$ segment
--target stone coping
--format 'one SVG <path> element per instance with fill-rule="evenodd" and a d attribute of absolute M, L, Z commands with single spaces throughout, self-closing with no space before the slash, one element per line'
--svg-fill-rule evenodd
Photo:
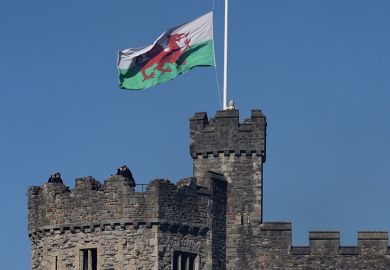
<path fill-rule="evenodd" d="M 388 232 L 384 231 L 361 231 L 359 232 L 358 233 L 358 239 L 361 240 L 388 240 Z"/>
<path fill-rule="evenodd" d="M 260 226 L 261 230 L 266 231 L 291 231 L 291 222 L 264 222 L 260 224 Z"/>
<path fill-rule="evenodd" d="M 338 231 L 310 231 L 309 234 L 309 239 L 312 240 L 339 240 L 340 238 L 340 232 Z"/>
<path fill-rule="evenodd" d="M 122 229 L 129 225 L 134 226 L 132 227 L 138 229 L 141 225 L 145 225 L 147 228 L 151 228 L 154 225 L 158 225 L 168 230 L 175 231 L 179 231 L 183 233 L 200 234 L 206 234 L 210 229 L 209 225 L 202 224 L 188 223 L 177 222 L 170 220 L 153 218 L 151 219 L 126 219 L 110 220 L 98 222 L 84 223 L 75 223 L 67 224 L 49 225 L 41 226 L 37 228 L 30 229 L 27 234 L 30 236 L 41 233 L 49 233 L 71 231 L 82 231 L 89 232 L 93 231 L 97 228 L 100 228 L 97 230 L 111 230 Z"/>

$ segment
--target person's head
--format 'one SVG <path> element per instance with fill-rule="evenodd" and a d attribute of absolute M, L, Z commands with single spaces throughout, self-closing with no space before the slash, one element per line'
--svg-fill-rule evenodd
<path fill-rule="evenodd" d="M 128 169 L 126 165 L 123 165 L 122 168 L 123 172 L 124 171 Z"/>

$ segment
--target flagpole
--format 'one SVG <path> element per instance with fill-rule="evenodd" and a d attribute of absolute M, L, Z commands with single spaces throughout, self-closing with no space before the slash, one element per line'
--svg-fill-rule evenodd
<path fill-rule="evenodd" d="M 224 45 L 224 82 L 223 101 L 223 109 L 226 110 L 227 108 L 227 101 L 228 79 L 227 75 L 228 71 L 228 0 L 225 0 L 225 22 Z"/>

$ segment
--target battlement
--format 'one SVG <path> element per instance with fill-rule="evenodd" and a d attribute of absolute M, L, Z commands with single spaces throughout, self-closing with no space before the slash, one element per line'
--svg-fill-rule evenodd
<path fill-rule="evenodd" d="M 295 246 L 291 247 L 291 255 L 299 255 L 322 256 L 332 257 L 337 256 L 377 256 L 390 255 L 388 243 L 388 232 L 369 231 L 363 232 L 358 232 L 358 246 L 340 246 L 340 232 L 336 231 L 311 231 L 309 234 L 309 246 Z"/>
<path fill-rule="evenodd" d="M 242 123 L 239 122 L 239 110 L 226 110 L 224 111 L 217 111 L 215 117 L 209 119 L 206 112 L 197 112 L 190 120 L 190 155 L 195 159 L 199 156 L 206 158 L 210 156 L 217 157 L 221 154 L 228 156 L 232 154 L 237 156 L 244 155 L 250 156 L 254 155 L 263 157 L 263 161 L 265 161 L 266 135 L 266 118 L 261 110 L 252 110 L 251 118 L 247 119 Z"/>
<path fill-rule="evenodd" d="M 376 256 L 383 257 L 390 254 L 388 239 L 388 232 L 378 231 L 362 231 L 357 233 L 358 246 L 340 246 L 340 231 L 309 231 L 309 246 L 292 246 L 292 227 L 290 222 L 265 222 L 259 224 L 255 230 L 258 243 L 263 246 L 263 251 L 266 250 L 274 255 L 285 256 L 285 262 L 289 261 L 293 258 L 298 260 L 302 259 L 315 258 L 335 258 L 341 256 L 346 256 L 351 259 L 354 257 L 369 257 Z"/>
<path fill-rule="evenodd" d="M 148 224 L 167 223 L 180 225 L 197 226 L 201 228 L 208 228 L 211 224 L 210 212 L 207 206 L 212 204 L 213 196 L 213 189 L 220 184 L 224 185 L 224 180 L 221 175 L 209 172 L 206 187 L 198 186 L 196 178 L 189 178 L 178 181 L 176 185 L 165 179 L 157 179 L 150 182 L 147 187 L 145 192 L 135 192 L 134 186 L 124 177 L 116 175 L 110 177 L 102 184 L 91 176 L 76 179 L 73 190 L 61 183 L 46 183 L 41 186 L 30 187 L 28 193 L 29 215 L 29 233 L 42 229 L 66 228 L 96 226 L 107 224 Z"/>

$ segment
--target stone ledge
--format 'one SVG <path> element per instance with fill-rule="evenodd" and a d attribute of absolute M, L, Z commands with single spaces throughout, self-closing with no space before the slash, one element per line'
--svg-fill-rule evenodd
<path fill-rule="evenodd" d="M 36 234 L 49 233 L 49 234 L 57 232 L 63 233 L 66 231 L 77 231 L 90 232 L 95 231 L 98 227 L 100 231 L 109 230 L 120 230 L 124 229 L 127 225 L 131 225 L 134 229 L 138 229 L 141 225 L 145 225 L 147 228 L 151 228 L 154 225 L 159 225 L 164 226 L 168 228 L 177 228 L 177 232 L 184 232 L 192 234 L 206 234 L 211 228 L 207 225 L 202 224 L 184 223 L 180 223 L 168 220 L 162 219 L 120 219 L 118 220 L 108 220 L 103 222 L 81 223 L 66 224 L 56 225 L 48 225 L 37 228 L 30 229 L 28 232 L 29 237 Z"/>
<path fill-rule="evenodd" d="M 362 232 L 358 232 L 358 239 L 361 240 L 388 240 L 388 232 L 382 231 L 360 231 Z"/>
<path fill-rule="evenodd" d="M 310 231 L 309 234 L 309 239 L 312 240 L 325 240 L 340 239 L 340 232 L 336 231 Z"/>
<path fill-rule="evenodd" d="M 237 118 L 238 121 L 239 114 L 239 110 L 234 109 L 232 110 L 220 110 L 216 112 L 215 119 L 222 118 Z"/>
<path fill-rule="evenodd" d="M 265 222 L 260 224 L 260 229 L 264 231 L 291 231 L 291 222 Z"/>

